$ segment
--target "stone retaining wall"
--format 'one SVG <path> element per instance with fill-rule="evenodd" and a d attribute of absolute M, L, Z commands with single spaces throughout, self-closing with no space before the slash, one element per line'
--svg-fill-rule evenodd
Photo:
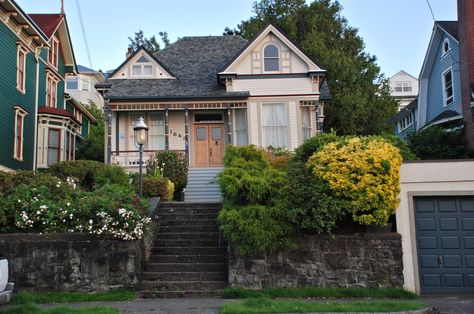
<path fill-rule="evenodd" d="M 43 291 L 100 291 L 119 286 L 132 286 L 138 283 L 143 261 L 143 245 L 141 240 L 133 241 L 125 241 L 85 234 L 0 234 L 0 252 L 9 260 L 10 272 L 10 281 L 15 282 L 15 288 L 20 290 Z"/>
<path fill-rule="evenodd" d="M 274 253 L 255 256 L 246 256 L 230 253 L 229 260 L 229 286 L 251 288 L 256 289 L 268 287 L 296 287 L 309 286 L 332 287 L 403 287 L 401 235 L 394 233 L 364 233 L 352 235 L 336 235 L 334 239 L 327 239 L 317 236 L 311 236 L 300 238 L 298 249 L 286 250 Z"/>

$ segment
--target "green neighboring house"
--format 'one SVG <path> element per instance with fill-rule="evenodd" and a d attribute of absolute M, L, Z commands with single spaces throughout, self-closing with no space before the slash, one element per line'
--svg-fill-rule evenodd
<path fill-rule="evenodd" d="M 75 151 L 77 143 L 88 134 L 90 123 L 95 121 L 94 117 L 78 102 L 64 92 L 67 76 L 76 74 L 76 65 L 65 14 L 25 14 L 13 0 L 0 1 L 0 48 L 2 52 L 0 61 L 0 170 L 6 171 L 19 170 L 33 170 L 47 167 L 59 161 L 75 159 Z"/>

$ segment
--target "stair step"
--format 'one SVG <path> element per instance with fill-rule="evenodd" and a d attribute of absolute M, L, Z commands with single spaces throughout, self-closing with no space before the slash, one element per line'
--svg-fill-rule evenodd
<path fill-rule="evenodd" d="M 158 212 L 159 215 L 164 214 L 176 214 L 174 213 L 183 214 L 205 214 L 214 213 L 216 216 L 220 210 L 220 208 L 160 208 Z"/>
<path fill-rule="evenodd" d="M 155 290 L 149 291 L 142 291 L 138 292 L 141 298 L 145 299 L 166 298 L 195 298 L 214 297 L 218 297 L 223 293 L 222 289 L 217 290 L 183 290 L 185 291 L 180 290 L 174 291 L 170 290 L 164 291 L 159 291 Z"/>
<path fill-rule="evenodd" d="M 226 259 L 224 255 L 221 254 L 217 255 L 150 255 L 147 265 L 150 263 L 173 263 L 177 264 L 182 263 L 225 263 Z"/>
<path fill-rule="evenodd" d="M 162 213 L 158 213 L 158 215 L 154 217 L 162 221 L 166 221 L 185 220 L 215 220 L 217 217 L 217 213 L 172 213 L 166 214 Z"/>
<path fill-rule="evenodd" d="M 226 280 L 226 273 L 221 271 L 215 272 L 147 272 L 142 273 L 143 280 L 171 281 L 222 281 Z"/>
<path fill-rule="evenodd" d="M 160 232 L 157 236 L 156 240 L 161 240 L 159 239 L 168 240 L 172 240 L 170 239 L 179 240 L 187 240 L 185 239 L 192 240 L 219 240 L 220 237 L 219 232 L 204 232 L 194 233 L 180 232 L 176 233 L 172 232 L 167 233 L 163 232 Z"/>
<path fill-rule="evenodd" d="M 167 281 L 165 282 L 161 281 L 157 281 L 143 280 L 141 283 L 142 290 L 148 289 L 161 290 L 181 291 L 186 290 L 196 291 L 197 290 L 217 290 L 224 289 L 227 285 L 227 281 Z"/>
<path fill-rule="evenodd" d="M 158 235 L 162 233 L 169 233 L 184 232 L 188 233 L 205 232 L 218 232 L 219 229 L 217 225 L 186 225 L 184 226 L 160 226 Z"/>
<path fill-rule="evenodd" d="M 209 220 L 211 219 L 204 220 L 200 220 L 196 219 L 194 220 L 159 220 L 159 225 L 162 226 L 191 226 L 195 225 L 200 226 L 213 226 L 217 229 L 218 225 L 217 219 Z"/>
<path fill-rule="evenodd" d="M 159 248 L 154 248 L 152 253 L 158 255 L 194 255 L 198 256 L 205 255 L 220 255 L 224 256 L 227 251 L 227 247 L 161 247 Z"/>
<path fill-rule="evenodd" d="M 174 247 L 207 247 L 205 248 L 214 247 L 218 247 L 219 243 L 218 239 L 216 240 L 194 240 L 188 239 L 184 240 L 166 239 L 160 239 L 154 243 L 155 248 Z"/>
<path fill-rule="evenodd" d="M 203 208 L 208 209 L 213 209 L 211 208 L 219 209 L 222 207 L 222 203 L 218 202 L 199 203 L 185 202 L 162 202 L 160 207 L 160 211 L 163 208 L 184 208 L 189 209 L 187 208 L 195 209 L 199 209 Z"/>
<path fill-rule="evenodd" d="M 147 263 L 145 269 L 146 272 L 226 272 L 226 265 L 223 263 Z"/>

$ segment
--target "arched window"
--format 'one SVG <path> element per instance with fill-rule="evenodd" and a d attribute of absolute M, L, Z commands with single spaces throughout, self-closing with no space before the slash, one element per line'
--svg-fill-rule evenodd
<path fill-rule="evenodd" d="M 268 44 L 264 49 L 264 71 L 279 71 L 279 51 L 277 46 L 273 44 Z"/>
<path fill-rule="evenodd" d="M 448 38 L 446 38 L 443 43 L 443 55 L 449 52 L 450 50 L 450 43 Z"/>

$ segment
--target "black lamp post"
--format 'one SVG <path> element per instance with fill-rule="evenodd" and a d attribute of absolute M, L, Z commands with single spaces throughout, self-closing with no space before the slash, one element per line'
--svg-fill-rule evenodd
<path fill-rule="evenodd" d="M 148 132 L 148 127 L 145 123 L 143 117 L 139 117 L 134 127 L 133 126 L 135 140 L 135 144 L 138 146 L 139 150 L 139 193 L 140 199 L 142 196 L 142 172 L 143 158 L 143 154 L 144 146 L 146 145 Z"/>

